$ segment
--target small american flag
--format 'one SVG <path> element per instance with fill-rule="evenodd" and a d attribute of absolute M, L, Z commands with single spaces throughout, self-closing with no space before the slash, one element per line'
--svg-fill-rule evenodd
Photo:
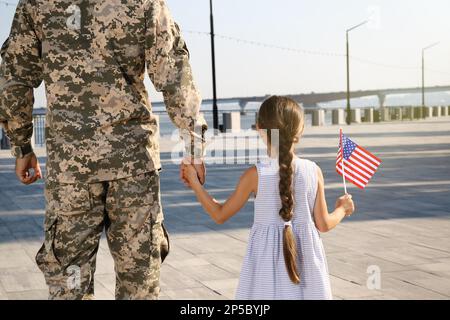
<path fill-rule="evenodd" d="M 374 155 L 358 145 L 341 133 L 341 141 L 338 152 L 336 163 L 336 169 L 339 175 L 344 176 L 346 180 L 354 184 L 359 188 L 364 189 L 377 170 L 381 163 L 381 160 Z M 341 147 L 343 144 L 343 154 Z"/>

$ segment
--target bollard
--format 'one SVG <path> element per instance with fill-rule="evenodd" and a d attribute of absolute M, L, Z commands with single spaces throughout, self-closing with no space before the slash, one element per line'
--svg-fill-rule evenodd
<path fill-rule="evenodd" d="M 443 117 L 447 117 L 448 115 L 448 108 L 446 106 L 442 106 L 440 107 L 441 111 L 440 109 L 441 115 Z"/>
<path fill-rule="evenodd" d="M 255 121 L 253 125 L 251 126 L 252 130 L 256 130 L 258 119 L 258 112 L 256 112 L 255 115 Z"/>
<path fill-rule="evenodd" d="M 385 107 L 383 107 L 382 109 L 381 107 L 380 114 L 380 120 L 384 122 L 389 121 L 391 120 L 390 116 L 390 112 L 389 108 Z"/>
<path fill-rule="evenodd" d="M 409 106 L 411 107 L 406 107 L 405 110 L 405 119 L 412 120 L 414 119 L 414 109 L 415 111 L 414 107 L 413 107 Z"/>
<path fill-rule="evenodd" d="M 374 109 L 372 108 L 368 108 L 364 110 L 364 122 L 369 123 L 373 123 L 374 121 Z"/>
<path fill-rule="evenodd" d="M 423 119 L 424 117 L 424 108 L 422 107 L 414 107 L 414 119 Z"/>
<path fill-rule="evenodd" d="M 440 112 L 440 110 L 441 112 L 440 107 L 433 107 L 432 110 L 433 117 L 439 117 L 441 116 Z"/>
<path fill-rule="evenodd" d="M 313 110 L 312 119 L 312 126 L 324 126 L 325 122 L 325 110 Z"/>
<path fill-rule="evenodd" d="M 357 108 L 351 110 L 351 121 L 354 123 L 361 123 L 361 109 Z"/>
<path fill-rule="evenodd" d="M 395 116 L 396 120 L 402 121 L 403 119 L 403 108 L 401 107 L 397 107 L 393 110 L 395 110 L 396 118 Z"/>
<path fill-rule="evenodd" d="M 433 108 L 431 107 L 424 107 L 424 118 L 429 118 L 433 117 Z"/>
<path fill-rule="evenodd" d="M 337 110 L 332 110 L 332 124 L 335 125 L 341 125 L 345 124 L 345 114 L 343 109 L 335 109 Z"/>
<path fill-rule="evenodd" d="M 223 113 L 223 131 L 226 132 L 230 132 L 235 133 L 239 132 L 241 128 L 240 119 L 240 112 L 234 112 L 230 113 Z"/>
<path fill-rule="evenodd" d="M 374 121 L 375 123 L 379 123 L 381 121 L 381 117 L 380 112 L 379 110 L 374 110 Z"/>

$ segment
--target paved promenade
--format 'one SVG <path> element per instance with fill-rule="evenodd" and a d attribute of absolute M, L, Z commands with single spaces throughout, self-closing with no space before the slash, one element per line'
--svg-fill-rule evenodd
<path fill-rule="evenodd" d="M 357 125 L 344 129 L 349 136 L 381 158 L 384 162 L 366 191 L 350 188 L 358 211 L 334 230 L 323 236 L 331 276 L 332 288 L 335 299 L 450 299 L 450 117 L 416 122 L 403 122 L 368 125 Z M 162 299 L 233 299 L 252 221 L 253 203 L 249 204 L 227 224 L 219 227 L 212 222 L 195 201 L 193 194 L 178 182 L 178 167 L 169 161 L 170 152 L 164 149 L 163 158 L 162 188 L 167 227 L 171 235 L 171 252 L 162 270 Z M 42 181 L 32 186 L 22 186 L 13 174 L 14 163 L 8 151 L 0 151 L 0 299 L 45 299 L 47 292 L 43 277 L 34 262 L 34 257 L 42 242 L 44 205 Z M 316 161 L 325 173 L 328 204 L 331 211 L 337 196 L 343 192 L 341 181 L 334 170 L 338 128 L 334 127 L 308 128 L 298 151 L 299 155 Z M 216 165 L 208 167 L 208 189 L 219 199 L 225 199 L 234 187 L 240 174 L 247 167 L 242 165 Z M 99 249 L 96 277 L 96 295 L 98 299 L 112 299 L 114 290 L 113 264 L 104 238 Z M 367 287 L 368 268 L 381 271 L 381 288 L 372 290 Z M 40 162 L 45 164 L 45 154 L 39 149 Z"/>

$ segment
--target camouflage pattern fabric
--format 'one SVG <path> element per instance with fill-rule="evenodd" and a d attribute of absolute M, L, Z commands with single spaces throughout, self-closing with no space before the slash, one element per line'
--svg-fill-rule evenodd
<path fill-rule="evenodd" d="M 159 148 L 157 136 L 158 126 L 144 84 L 144 75 L 146 71 L 157 90 L 163 93 L 167 111 L 175 125 L 179 128 L 186 145 L 186 155 L 198 158 L 203 156 L 205 143 L 203 136 L 207 124 L 199 112 L 201 98 L 194 82 L 189 61 L 189 53 L 178 26 L 172 18 L 164 0 L 20 0 L 16 12 L 9 37 L 2 46 L 0 72 L 0 122 L 5 128 L 13 146 L 27 145 L 32 136 L 33 89 L 45 81 L 47 102 L 46 128 L 47 164 L 47 179 L 55 182 L 72 184 L 81 182 L 90 183 L 120 179 L 160 169 Z"/>
<path fill-rule="evenodd" d="M 47 181 L 45 187 L 46 206 L 45 227 L 45 241 L 36 257 L 36 262 L 44 274 L 49 288 L 49 299 L 90 299 L 94 294 L 94 277 L 99 240 L 104 229 L 106 230 L 107 242 L 115 263 L 116 279 L 116 299 L 156 299 L 159 294 L 160 265 L 169 252 L 169 238 L 163 223 L 163 213 L 161 207 L 158 172 L 150 172 L 133 177 L 114 181 L 88 184 L 83 183 L 71 184 L 63 184 Z"/>

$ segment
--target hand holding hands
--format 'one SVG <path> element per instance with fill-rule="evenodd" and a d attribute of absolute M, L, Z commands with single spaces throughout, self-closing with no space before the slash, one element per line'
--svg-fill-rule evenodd
<path fill-rule="evenodd" d="M 196 186 L 201 185 L 201 183 L 199 179 L 198 174 L 195 167 L 192 165 L 185 165 L 183 170 L 183 174 L 184 178 L 187 182 L 187 186 L 191 188 L 195 187 Z"/>
<path fill-rule="evenodd" d="M 16 175 L 21 182 L 26 185 L 32 184 L 39 179 L 42 179 L 42 174 L 39 163 L 35 154 L 31 153 L 22 158 L 17 158 L 15 168 Z M 33 169 L 34 173 L 32 176 L 29 170 Z"/>
<path fill-rule="evenodd" d="M 203 160 L 199 161 L 200 160 L 188 159 L 184 159 L 180 166 L 180 179 L 187 187 L 191 187 L 196 184 L 204 185 L 206 178 L 206 168 Z"/>

